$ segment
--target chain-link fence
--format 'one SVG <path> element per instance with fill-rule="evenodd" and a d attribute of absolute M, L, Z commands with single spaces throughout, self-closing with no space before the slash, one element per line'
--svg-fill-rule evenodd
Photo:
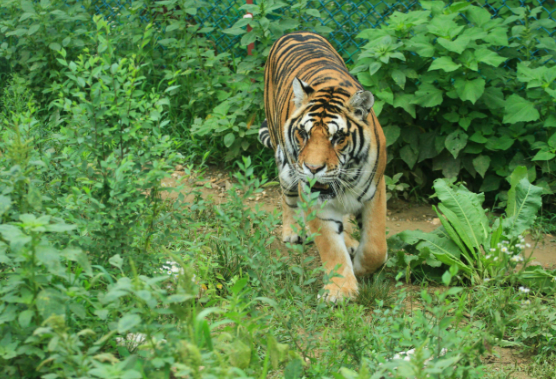
<path fill-rule="evenodd" d="M 307 5 L 318 10 L 321 16 L 318 22 L 332 30 L 326 37 L 346 59 L 350 60 L 365 42 L 356 38 L 361 30 L 377 27 L 387 22 L 387 18 L 395 11 L 404 12 L 423 9 L 422 4 L 417 0 L 310 0 Z M 229 51 L 238 45 L 241 37 L 227 34 L 222 31 L 229 28 L 245 15 L 245 11 L 240 8 L 247 0 L 216 0 L 201 7 L 194 18 L 197 24 L 204 27 L 214 27 L 213 31 L 205 35 L 216 43 L 217 51 Z M 552 0 L 480 0 L 474 1 L 468 0 L 474 4 L 482 6 L 486 9 L 495 17 L 512 14 L 510 8 L 527 6 L 531 8 L 543 7 L 536 17 L 550 19 L 556 22 L 556 1 Z M 98 13 L 111 14 L 126 6 L 129 3 L 124 0 L 96 0 L 95 4 Z M 276 17 L 280 17 L 297 0 L 285 0 L 286 6 L 276 11 Z M 546 30 L 550 36 L 556 37 L 556 30 Z M 315 20 L 305 19 L 309 23 Z M 256 5 L 259 0 L 253 0 Z M 453 1 L 446 1 L 447 5 Z"/>

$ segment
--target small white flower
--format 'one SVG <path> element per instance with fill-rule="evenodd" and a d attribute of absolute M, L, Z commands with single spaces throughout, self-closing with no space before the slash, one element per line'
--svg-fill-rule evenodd
<path fill-rule="evenodd" d="M 490 259 L 491 257 L 491 255 L 487 255 L 486 258 L 486 259 Z"/>
<path fill-rule="evenodd" d="M 529 305 L 530 304 L 530 300 L 526 300 L 522 302 L 522 305 L 526 306 L 524 305 Z"/>
<path fill-rule="evenodd" d="M 519 291 L 523 293 L 529 293 L 530 291 L 530 289 L 523 286 L 521 286 L 520 288 L 519 286 Z"/>
<path fill-rule="evenodd" d="M 529 248 L 532 246 L 528 243 L 527 243 L 524 245 L 528 248 Z"/>
<path fill-rule="evenodd" d="M 487 277 L 488 278 L 484 278 L 484 281 L 485 283 L 491 280 L 491 279 Z"/>
<path fill-rule="evenodd" d="M 502 241 L 502 244 L 507 244 L 510 242 L 508 241 Z"/>
<path fill-rule="evenodd" d="M 496 257 L 492 260 L 495 261 L 499 260 L 498 259 L 498 257 Z"/>
<path fill-rule="evenodd" d="M 523 261 L 523 257 L 519 255 L 516 255 L 514 256 L 510 259 L 512 262 L 521 262 Z"/>
<path fill-rule="evenodd" d="M 501 252 L 506 253 L 508 253 L 508 249 L 506 247 L 502 247 L 501 250 Z"/>
<path fill-rule="evenodd" d="M 490 252 L 494 252 L 497 250 L 494 248 L 490 248 Z"/>
<path fill-rule="evenodd" d="M 500 243 L 498 243 L 497 246 L 499 248 L 503 245 Z"/>

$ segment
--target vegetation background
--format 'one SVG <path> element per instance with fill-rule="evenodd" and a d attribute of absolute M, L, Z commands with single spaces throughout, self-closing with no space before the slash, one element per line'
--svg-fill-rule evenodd
<path fill-rule="evenodd" d="M 485 358 L 497 348 L 512 347 L 531 357 L 528 373 L 541 378 L 554 378 L 556 349 L 554 273 L 528 263 L 523 235 L 539 225 L 537 214 L 550 221 L 554 206 L 556 142 L 556 54 L 554 1 L 424 2 L 256 1 L 253 6 L 229 0 L 213 4 L 190 0 L 107 2 L 60 0 L 23 1 L 3 0 L 0 8 L 0 373 L 16 378 L 186 378 L 215 377 L 444 378 L 507 377 L 487 369 Z M 278 254 L 273 240 L 279 217 L 246 205 L 276 174 L 271 152 L 262 148 L 255 139 L 264 115 L 262 101 L 264 60 L 272 43 L 285 32 L 312 29 L 328 37 L 345 57 L 349 68 L 377 98 L 375 109 L 385 129 L 389 145 L 388 186 L 391 195 L 421 200 L 434 191 L 442 226 L 433 233 L 402 233 L 389 239 L 392 258 L 384 271 L 363 283 L 357 300 L 332 307 L 316 299 L 327 279 L 307 244 L 292 246 Z M 185 166 L 186 179 L 198 180 L 207 164 L 224 162 L 235 173 L 236 183 L 220 206 L 191 188 L 161 186 L 177 164 Z M 162 200 L 162 192 L 179 192 L 178 201 Z M 249 43 L 256 43 L 253 55 L 245 55 Z M 555 226 L 545 221 L 540 227 L 550 231 Z M 488 205 L 502 216 L 484 211 Z"/>

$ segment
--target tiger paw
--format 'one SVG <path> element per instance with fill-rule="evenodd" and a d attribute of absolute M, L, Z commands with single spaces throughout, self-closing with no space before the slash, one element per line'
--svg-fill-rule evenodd
<path fill-rule="evenodd" d="M 323 297 L 324 300 L 328 302 L 336 303 L 345 299 L 348 300 L 353 298 L 357 296 L 358 292 L 357 282 L 354 276 L 353 277 L 343 278 L 333 278 L 333 282 L 323 287 L 327 292 Z"/>
<path fill-rule="evenodd" d="M 284 243 L 288 243 L 299 244 L 303 243 L 303 238 L 293 231 L 291 227 L 287 226 L 289 227 L 283 227 L 282 235 L 282 239 Z"/>
<path fill-rule="evenodd" d="M 356 252 L 359 245 L 359 242 L 350 235 L 346 233 L 345 233 L 344 237 L 347 250 L 349 254 L 352 258 L 354 257 Z"/>

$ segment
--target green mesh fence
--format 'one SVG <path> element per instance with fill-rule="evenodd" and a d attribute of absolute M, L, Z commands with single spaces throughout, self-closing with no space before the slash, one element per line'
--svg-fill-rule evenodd
<path fill-rule="evenodd" d="M 367 41 L 355 38 L 359 32 L 365 29 L 377 27 L 387 22 L 387 17 L 396 11 L 403 12 L 418 9 L 423 9 L 419 1 L 403 0 L 313 0 L 309 5 L 319 11 L 321 15 L 320 23 L 332 29 L 331 33 L 326 36 L 345 59 L 350 60 Z M 200 25 L 215 27 L 214 31 L 206 36 L 215 41 L 218 51 L 226 51 L 232 49 L 238 44 L 241 37 L 235 37 L 224 34 L 222 30 L 229 28 L 245 14 L 240 8 L 246 0 L 220 0 L 199 10 L 196 20 Z M 481 5 L 495 17 L 511 14 L 510 8 L 528 6 L 532 8 L 542 6 L 542 11 L 537 17 L 542 18 L 549 18 L 556 21 L 556 2 L 552 0 L 506 0 L 482 1 L 472 1 L 476 5 Z M 550 36 L 556 37 L 555 30 L 546 30 Z M 286 3 L 294 4 L 296 0 L 290 0 Z M 445 3 L 450 4 L 451 0 Z"/>
<path fill-rule="evenodd" d="M 320 11 L 321 17 L 318 21 L 324 26 L 328 27 L 333 30 L 326 36 L 344 58 L 349 61 L 367 41 L 355 38 L 359 32 L 368 28 L 375 28 L 386 22 L 389 15 L 396 11 L 402 12 L 424 9 L 418 0 L 313 0 L 307 5 Z M 204 35 L 214 41 L 217 51 L 236 51 L 241 37 L 226 34 L 222 32 L 244 16 L 245 12 L 239 8 L 245 4 L 246 0 L 218 0 L 209 2 L 198 10 L 195 20 L 198 25 L 205 27 L 214 27 L 213 31 Z M 543 10 L 539 13 L 538 18 L 549 18 L 556 21 L 556 1 L 552 0 L 482 0 L 474 1 L 468 0 L 487 9 L 495 17 L 511 14 L 510 8 L 528 6 L 532 8 L 541 6 Z M 129 5 L 130 1 L 122 0 L 94 0 L 96 11 L 109 16 L 116 14 L 121 9 Z M 285 0 L 289 7 L 284 7 L 276 12 L 275 17 L 279 18 L 291 5 L 297 2 L 294 0 Z M 547 34 L 556 38 L 556 30 L 546 30 Z M 453 1 L 446 1 L 447 5 Z M 304 21 L 315 21 L 308 19 Z"/>

